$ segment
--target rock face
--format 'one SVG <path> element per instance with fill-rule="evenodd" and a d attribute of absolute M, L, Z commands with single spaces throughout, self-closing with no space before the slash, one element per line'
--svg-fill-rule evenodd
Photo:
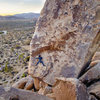
<path fill-rule="evenodd" d="M 86 86 L 91 85 L 92 82 L 93 84 L 93 82 L 100 79 L 100 63 L 98 63 L 98 64 L 85 73 L 80 79 L 80 81 L 81 81 L 86 84 L 88 85 Z"/>
<path fill-rule="evenodd" d="M 93 57 L 92 60 L 91 64 L 89 65 L 92 67 L 96 65 L 98 63 L 100 63 L 100 52 L 96 52 Z"/>
<path fill-rule="evenodd" d="M 88 90 L 90 94 L 95 96 L 98 100 L 100 99 L 100 81 L 98 82 L 97 82 L 92 85 L 88 88 Z"/>
<path fill-rule="evenodd" d="M 64 78 L 60 77 L 62 78 L 58 78 L 56 83 L 54 87 L 53 88 L 53 93 L 47 96 L 53 97 L 51 98 L 55 98 L 55 100 L 88 100 L 88 95 L 85 85 L 84 85 L 76 79 L 72 78 L 66 78 L 68 79 Z"/>
<path fill-rule="evenodd" d="M 100 80 L 100 25 L 100 1 L 98 0 L 46 0 L 46 2 L 42 11 L 39 19 L 37 23 L 36 29 L 31 42 L 30 45 L 31 48 L 30 53 L 30 61 L 28 70 L 30 75 L 31 75 L 31 78 L 28 77 L 24 78 L 12 86 L 16 87 L 14 88 L 19 88 L 23 89 L 30 90 L 37 92 L 40 94 L 45 95 L 51 98 L 53 98 L 53 100 L 99 100 L 100 98 L 99 84 L 95 84 Z M 39 55 L 41 55 L 43 63 L 41 63 L 37 64 Z"/>
<path fill-rule="evenodd" d="M 53 100 L 48 98 L 48 97 L 40 95 L 36 93 L 31 92 L 23 90 L 12 88 L 5 88 L 0 86 L 0 100 Z"/>
<path fill-rule="evenodd" d="M 100 34 L 100 28 L 99 30 L 100 22 L 99 24 L 100 16 L 100 1 L 98 0 L 46 0 L 46 2 L 42 11 L 39 19 L 37 23 L 36 29 L 32 40 L 30 46 L 31 44 L 31 54 L 29 68 L 29 72 L 32 76 L 40 79 L 46 83 L 52 85 L 56 82 L 55 77 L 60 77 L 60 76 L 68 78 L 72 78 L 72 77 L 76 78 L 81 76 L 82 75 L 82 71 L 87 67 L 93 55 L 99 46 Z M 45 65 L 39 64 L 36 67 L 37 60 L 34 58 L 40 54 L 43 58 L 43 61 Z"/>
<path fill-rule="evenodd" d="M 30 76 L 23 78 L 14 84 L 11 86 L 15 88 L 30 90 L 35 88 L 33 88 L 34 86 L 34 81 L 32 77 Z"/>

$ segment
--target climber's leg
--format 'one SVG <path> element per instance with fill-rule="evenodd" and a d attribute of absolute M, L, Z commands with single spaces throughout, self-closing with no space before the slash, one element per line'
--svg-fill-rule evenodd
<path fill-rule="evenodd" d="M 43 62 L 44 61 L 39 62 L 42 63 L 43 66 L 45 66 Z"/>

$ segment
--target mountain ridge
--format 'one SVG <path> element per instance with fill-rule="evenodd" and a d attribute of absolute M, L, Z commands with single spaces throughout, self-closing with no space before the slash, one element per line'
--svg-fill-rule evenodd
<path fill-rule="evenodd" d="M 0 15 L 0 20 L 7 20 L 20 19 L 30 19 L 37 18 L 41 15 L 39 13 L 35 13 L 29 12 L 31 13 L 22 13 L 13 15 L 9 15 L 5 16 Z"/>

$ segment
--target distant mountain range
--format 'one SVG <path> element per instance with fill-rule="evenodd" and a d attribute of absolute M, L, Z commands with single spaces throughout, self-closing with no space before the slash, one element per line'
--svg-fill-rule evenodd
<path fill-rule="evenodd" d="M 23 13 L 21 14 L 17 14 L 9 16 L 0 16 L 0 20 L 9 20 L 22 19 L 30 19 L 37 18 L 41 15 L 38 13 Z"/>

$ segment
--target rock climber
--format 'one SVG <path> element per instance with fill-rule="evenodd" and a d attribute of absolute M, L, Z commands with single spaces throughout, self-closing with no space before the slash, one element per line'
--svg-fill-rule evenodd
<path fill-rule="evenodd" d="M 36 59 L 38 59 L 39 60 L 36 65 L 36 66 L 40 63 L 42 63 L 43 66 L 45 66 L 42 60 L 43 59 L 40 54 Z"/>

